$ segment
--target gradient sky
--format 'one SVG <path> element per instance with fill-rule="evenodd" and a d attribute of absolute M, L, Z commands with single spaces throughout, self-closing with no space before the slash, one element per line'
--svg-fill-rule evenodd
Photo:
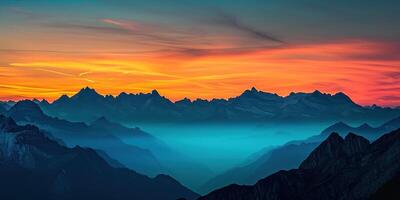
<path fill-rule="evenodd" d="M 339 0 L 331 1 L 309 0 L 195 0 L 148 0 L 144 1 L 86 0 L 43 1 L 1 0 L 0 5 L 0 99 L 43 98 L 52 100 L 63 94 L 71 95 L 86 86 L 94 87 L 103 94 L 117 94 L 123 91 L 135 93 L 156 90 L 175 101 L 184 97 L 195 98 L 224 98 L 238 95 L 244 90 L 254 86 L 261 90 L 286 95 L 292 91 L 302 91 L 309 92 L 315 90 L 332 93 L 343 91 L 358 103 L 365 105 L 375 104 L 387 106 L 400 106 L 400 1 L 394 0 L 369 1 L 361 0 Z"/>

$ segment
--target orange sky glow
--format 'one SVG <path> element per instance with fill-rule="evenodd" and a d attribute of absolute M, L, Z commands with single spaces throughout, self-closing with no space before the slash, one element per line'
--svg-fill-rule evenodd
<path fill-rule="evenodd" d="M 301 91 L 310 92 L 317 89 L 323 92 L 334 93 L 341 91 L 347 94 L 356 102 L 363 105 L 377 104 L 387 106 L 395 106 L 400 105 L 400 85 L 396 85 L 399 79 L 400 69 L 400 59 L 384 57 L 391 47 L 388 43 L 368 40 L 346 40 L 342 41 L 319 43 L 275 46 L 255 48 L 229 48 L 228 44 L 223 44 L 224 48 L 215 47 L 194 52 L 171 50 L 134 52 L 114 51 L 104 52 L 93 50 L 81 52 L 37 51 L 24 51 L 2 50 L 0 54 L 0 100 L 15 100 L 27 98 L 35 98 L 53 100 L 63 94 L 72 95 L 81 88 L 87 86 L 95 88 L 99 93 L 117 95 L 123 91 L 131 93 L 146 92 L 156 89 L 163 95 L 173 100 L 177 100 L 187 97 L 191 99 L 200 98 L 210 99 L 215 98 L 227 98 L 239 95 L 243 91 L 253 86 L 260 90 L 285 95 L 293 91 L 297 92 Z"/>

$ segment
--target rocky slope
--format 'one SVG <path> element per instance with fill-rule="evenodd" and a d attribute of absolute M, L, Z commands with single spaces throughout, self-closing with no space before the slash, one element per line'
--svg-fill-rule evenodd
<path fill-rule="evenodd" d="M 140 173 L 151 176 L 155 176 L 161 173 L 170 175 L 191 188 L 197 188 L 200 183 L 204 183 L 206 175 L 212 173 L 209 169 L 202 164 L 194 161 L 187 156 L 179 153 L 174 150 L 157 138 L 145 132 L 138 128 L 128 128 L 118 123 L 111 121 L 104 117 L 99 118 L 89 124 L 80 122 L 73 122 L 49 116 L 44 113 L 37 104 L 28 100 L 17 102 L 7 113 L 20 124 L 33 124 L 46 131 L 47 136 L 52 135 L 56 138 L 60 139 L 68 146 L 73 146 L 78 145 L 99 150 L 101 156 L 111 164 L 117 166 L 113 160 L 117 161 L 121 164 Z M 191 172 L 196 170 L 196 174 Z"/>
<path fill-rule="evenodd" d="M 78 145 L 101 150 L 108 154 L 111 157 L 118 160 L 125 166 L 147 175 L 154 176 L 157 174 L 167 172 L 155 157 L 149 150 L 136 146 L 126 144 L 111 131 L 107 128 L 103 127 L 91 126 L 81 122 L 71 122 L 57 118 L 52 117 L 45 115 L 37 104 L 28 100 L 17 102 L 7 113 L 8 115 L 20 124 L 32 124 L 44 130 L 56 138 L 60 139 L 68 146 L 73 146 Z M 131 137 L 138 137 L 152 140 L 151 136 L 140 132 L 137 133 L 134 129 L 130 131 Z M 127 130 L 122 134 L 130 134 L 126 132 L 131 130 Z"/>
<path fill-rule="evenodd" d="M 0 192 L 3 199 L 60 199 L 64 200 L 81 199 L 138 199 L 149 200 L 160 199 L 173 200 L 180 198 L 195 199 L 198 195 L 184 187 L 171 177 L 164 175 L 159 175 L 152 179 L 125 168 L 113 168 L 93 150 L 77 146 L 73 148 L 67 148 L 48 138 L 37 127 L 29 125 L 23 126 L 19 126 L 10 118 L 0 116 Z"/>
<path fill-rule="evenodd" d="M 247 165 L 234 168 L 213 178 L 204 184 L 198 192 L 205 193 L 212 191 L 213 189 L 222 187 L 233 183 L 244 184 L 255 184 L 258 180 L 281 170 L 288 170 L 297 168 L 304 159 L 324 140 L 328 137 L 330 133 L 335 132 L 343 137 L 352 132 L 362 136 L 372 141 L 383 135 L 383 134 L 400 128 L 400 116 L 384 123 L 381 125 L 376 127 L 372 127 L 366 124 L 361 125 L 357 127 L 353 127 L 341 122 L 336 123 L 323 130 L 320 134 L 311 137 L 305 140 L 292 141 L 282 146 L 278 147 L 266 152 L 253 162 Z"/>
<path fill-rule="evenodd" d="M 393 189 L 400 187 L 398 178 L 400 174 L 400 129 L 384 135 L 377 140 L 370 144 L 368 140 L 360 136 L 353 134 L 348 134 L 344 139 L 334 132 L 312 152 L 301 164 L 299 168 L 288 171 L 280 171 L 265 178 L 259 181 L 254 186 L 246 186 L 232 185 L 219 189 L 199 199 L 203 200 L 248 200 L 252 199 L 267 200 L 297 199 L 302 200 L 309 199 L 367 199 L 371 198 L 382 199 L 384 195 L 387 199 L 392 199 L 400 194 L 399 190 Z M 387 191 L 394 195 L 390 198 L 384 191 Z"/>

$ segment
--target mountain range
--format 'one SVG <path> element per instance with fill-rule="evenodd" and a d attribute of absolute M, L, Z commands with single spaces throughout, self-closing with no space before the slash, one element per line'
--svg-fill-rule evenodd
<path fill-rule="evenodd" d="M 110 121 L 103 116 L 89 123 L 77 122 L 73 122 L 46 115 L 35 102 L 28 100 L 16 102 L 5 114 L 20 124 L 32 124 L 39 127 L 42 130 L 51 138 L 70 147 L 77 145 L 93 148 L 98 151 L 100 156 L 114 166 L 125 166 L 138 172 L 152 177 L 158 174 L 167 174 L 172 176 L 192 188 L 196 188 L 205 182 L 212 172 L 205 166 L 180 153 L 175 151 L 165 144 L 162 141 L 139 128 L 128 128 L 118 123 Z M 197 170 L 196 174 L 190 174 L 188 169 Z"/>
<path fill-rule="evenodd" d="M 125 166 L 147 175 L 154 176 L 160 173 L 166 173 L 167 171 L 162 167 L 160 163 L 151 152 L 146 149 L 124 143 L 121 139 L 102 127 L 91 126 L 81 122 L 71 122 L 57 118 L 48 116 L 44 113 L 36 103 L 28 100 L 18 102 L 8 110 L 7 115 L 20 124 L 32 124 L 46 131 L 47 134 L 51 134 L 52 137 L 62 141 L 66 145 L 71 147 L 77 145 L 90 147 L 94 149 L 98 149 L 103 151 L 110 156 L 120 161 Z M 132 130 L 128 133 L 122 131 L 121 134 L 131 134 L 133 138 L 137 136 L 141 138 L 145 137 L 151 141 L 152 137 L 140 131 Z"/>
<path fill-rule="evenodd" d="M 0 115 L 0 191 L 2 199 L 59 199 L 63 200 L 82 199 L 133 199 L 152 200 L 159 199 L 174 200 L 179 198 L 192 199 L 196 199 L 198 195 L 183 186 L 171 177 L 164 175 L 159 175 L 154 178 L 150 178 L 128 169 L 124 168 L 115 168 L 110 165 L 92 149 L 78 146 L 71 148 L 65 147 L 50 139 L 36 127 L 31 125 L 20 126 L 15 123 L 13 119 Z"/>
<path fill-rule="evenodd" d="M 153 177 L 159 174 L 169 174 L 184 184 L 203 194 L 232 183 L 245 184 L 254 184 L 257 180 L 281 170 L 288 170 L 297 168 L 304 159 L 334 131 L 342 137 L 346 136 L 349 132 L 356 133 L 373 142 L 383 134 L 400 127 L 400 108 L 384 108 L 377 106 L 369 106 L 365 107 L 358 105 L 343 93 L 327 94 L 317 91 L 310 93 L 292 93 L 285 97 L 261 91 L 254 88 L 245 91 L 235 98 L 206 100 L 199 99 L 192 101 L 186 98 L 179 101 L 173 102 L 162 96 L 155 90 L 147 94 L 128 94 L 124 92 L 117 96 L 108 95 L 104 96 L 97 93 L 94 89 L 86 87 L 71 97 L 64 95 L 50 104 L 45 100 L 25 100 L 17 102 L 0 102 L 0 113 L 13 118 L 19 125 L 32 124 L 40 128 L 41 132 L 53 141 L 71 148 L 77 145 L 94 149 L 99 156 L 110 166 L 120 168 L 126 167 L 143 174 Z M 282 122 L 286 123 L 312 121 L 351 121 L 356 120 L 379 121 L 393 119 L 377 127 L 372 127 L 366 123 L 357 127 L 350 126 L 343 122 L 339 122 L 327 128 L 318 135 L 299 141 L 292 141 L 271 150 L 263 152 L 251 162 L 231 169 L 209 180 L 211 172 L 208 168 L 174 151 L 157 138 L 139 128 L 128 128 L 121 123 L 133 124 L 137 122 L 179 122 L 183 123 L 238 122 L 252 123 L 257 122 Z"/>
<path fill-rule="evenodd" d="M 343 139 L 339 134 L 333 133 L 316 148 L 311 153 L 300 165 L 298 169 L 293 169 L 288 171 L 282 170 L 260 180 L 254 185 L 240 185 L 234 184 L 214 191 L 198 199 L 203 200 L 248 200 L 253 199 L 266 200 L 305 199 L 309 200 L 318 199 L 344 199 L 348 200 L 357 199 L 397 199 L 400 194 L 399 188 L 400 184 L 400 128 L 383 136 L 371 143 L 366 139 L 360 136 L 350 133 Z"/>
<path fill-rule="evenodd" d="M 284 97 L 279 95 L 260 91 L 254 88 L 245 91 L 239 96 L 227 99 L 215 99 L 209 100 L 197 99 L 192 101 L 187 98 L 174 102 L 162 96 L 155 90 L 150 93 L 128 94 L 123 92 L 116 96 L 107 95 L 105 96 L 98 94 L 94 89 L 87 87 L 82 89 L 76 94 L 70 97 L 64 95 L 51 103 L 45 100 L 37 102 L 46 114 L 71 121 L 76 121 L 91 122 L 101 117 L 105 117 L 121 123 L 144 122 L 219 122 L 243 122 L 266 121 L 314 121 L 331 120 L 335 121 L 358 120 L 365 120 L 366 116 L 371 119 L 388 120 L 399 115 L 400 110 L 393 108 L 384 108 L 377 106 L 364 107 L 356 104 L 346 95 L 340 92 L 333 95 L 315 91 L 311 93 L 290 93 L 290 95 Z"/>
<path fill-rule="evenodd" d="M 258 180 L 281 170 L 288 170 L 297 168 L 306 157 L 324 140 L 329 137 L 330 133 L 334 132 L 338 134 L 342 137 L 344 137 L 349 133 L 355 133 L 368 139 L 369 141 L 373 141 L 380 137 L 384 134 L 400 128 L 400 116 L 384 123 L 377 127 L 372 127 L 365 123 L 357 127 L 353 127 L 342 122 L 336 123 L 323 130 L 320 134 L 311 137 L 304 140 L 295 141 L 291 141 L 281 146 L 274 148 L 263 153 L 252 162 L 243 166 L 233 168 L 209 180 L 200 188 L 199 192 L 204 193 L 212 191 L 213 189 L 222 187 L 233 183 L 242 184 L 255 184 Z"/>
<path fill-rule="evenodd" d="M 357 133 L 371 141 L 375 140 L 381 136 L 385 133 L 395 130 L 399 128 L 400 128 L 400 116 L 398 116 L 376 127 L 373 127 L 367 123 L 363 123 L 362 125 L 355 127 L 353 127 L 343 122 L 340 122 L 336 123 L 322 131 L 319 135 L 313 136 L 302 141 L 297 141 L 302 143 L 306 142 L 318 142 L 322 141 L 328 137 L 330 133 L 335 132 L 342 136 L 343 137 L 347 134 L 351 132 L 353 133 Z M 292 143 L 296 143 L 296 141 L 292 141 L 294 142 L 289 142 Z"/>

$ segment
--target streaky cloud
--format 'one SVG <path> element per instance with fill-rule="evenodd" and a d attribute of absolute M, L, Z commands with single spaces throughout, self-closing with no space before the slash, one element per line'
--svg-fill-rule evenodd
<path fill-rule="evenodd" d="M 247 34 L 252 37 L 255 37 L 262 40 L 278 43 L 286 43 L 286 42 L 268 33 L 243 23 L 238 17 L 231 14 L 229 14 L 225 12 L 218 12 L 214 21 L 214 23 L 228 27 L 242 32 Z"/>

